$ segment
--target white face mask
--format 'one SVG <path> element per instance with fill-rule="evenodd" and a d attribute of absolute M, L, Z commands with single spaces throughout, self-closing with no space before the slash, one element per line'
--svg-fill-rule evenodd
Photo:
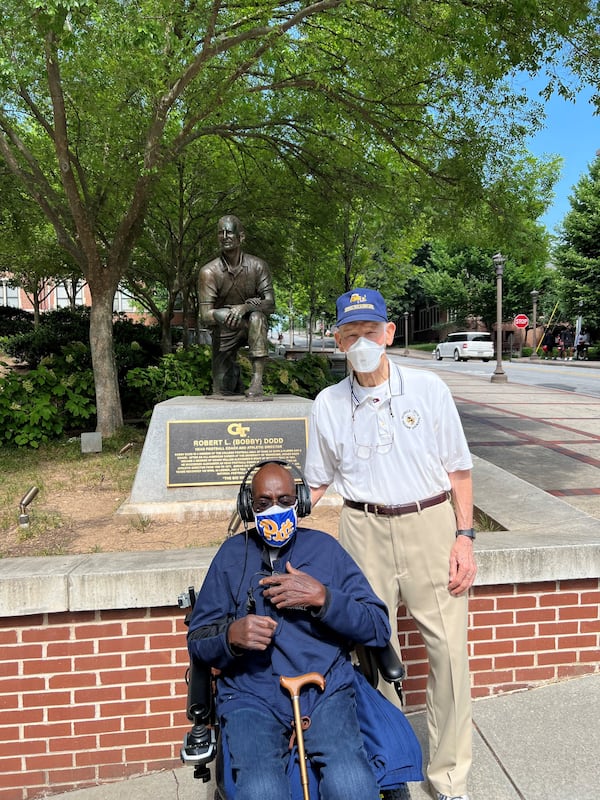
<path fill-rule="evenodd" d="M 352 368 L 355 372 L 366 373 L 374 372 L 378 367 L 381 357 L 385 351 L 385 344 L 380 345 L 364 337 L 360 337 L 347 351 L 347 356 Z"/>

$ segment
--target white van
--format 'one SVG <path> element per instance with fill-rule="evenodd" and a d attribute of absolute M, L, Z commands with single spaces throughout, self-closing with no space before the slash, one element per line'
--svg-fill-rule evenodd
<path fill-rule="evenodd" d="M 485 363 L 494 357 L 494 348 L 490 333 L 470 331 L 471 332 L 457 332 L 449 334 L 444 341 L 439 343 L 434 350 L 434 355 L 437 360 L 444 358 L 452 358 L 456 361 L 466 361 L 469 359 L 482 359 Z"/>

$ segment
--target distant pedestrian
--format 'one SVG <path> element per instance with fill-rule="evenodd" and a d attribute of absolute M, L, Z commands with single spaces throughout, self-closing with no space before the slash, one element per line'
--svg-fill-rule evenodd
<path fill-rule="evenodd" d="M 569 361 L 573 360 L 574 334 L 573 330 L 570 325 L 563 332 L 564 358 Z"/>
<path fill-rule="evenodd" d="M 590 341 L 589 334 L 586 330 L 582 329 L 578 335 L 575 343 L 576 351 L 576 360 L 588 360 L 588 350 Z"/>
<path fill-rule="evenodd" d="M 544 336 L 542 340 L 542 350 L 544 354 L 544 359 L 551 359 L 553 355 L 554 346 L 555 342 L 555 337 L 553 331 L 548 327 L 545 332 Z"/>

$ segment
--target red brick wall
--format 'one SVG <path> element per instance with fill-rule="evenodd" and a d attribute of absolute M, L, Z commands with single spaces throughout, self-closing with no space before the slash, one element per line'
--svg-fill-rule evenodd
<path fill-rule="evenodd" d="M 183 734 L 190 727 L 185 714 L 186 688 L 184 678 L 187 661 L 183 615 L 177 608 L 49 614 L 0 619 L 0 800 L 24 800 L 118 779 L 124 776 L 177 766 Z"/>
<path fill-rule="evenodd" d="M 189 724 L 185 715 L 185 670 L 187 663 L 183 615 L 177 608 L 52 614 L 0 619 L 0 800 L 26 800 L 179 765 L 179 748 Z M 474 697 L 482 697 L 584 674 L 600 672 L 600 580 L 586 579 L 513 586 L 485 586 L 471 591 L 469 644 Z M 408 675 L 405 685 L 408 711 L 423 706 L 427 668 L 424 649 L 413 622 L 400 610 L 399 628 Z"/>
<path fill-rule="evenodd" d="M 600 671 L 600 582 L 597 578 L 528 584 L 475 587 L 471 592 L 469 608 L 469 650 L 473 698 L 479 698 Z M 424 646 L 413 622 L 406 614 L 405 608 L 399 610 L 400 641 L 407 672 L 404 688 L 407 710 L 424 706 L 427 668 Z"/>

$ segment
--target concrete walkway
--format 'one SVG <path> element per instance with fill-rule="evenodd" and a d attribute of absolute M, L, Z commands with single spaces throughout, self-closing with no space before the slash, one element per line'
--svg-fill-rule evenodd
<path fill-rule="evenodd" d="M 527 691 L 478 700 L 474 704 L 474 765 L 470 782 L 471 800 L 597 800 L 600 777 L 598 762 L 598 742 L 600 738 L 600 675 L 594 675 Z M 183 767 L 136 778 L 121 782 L 53 796 L 56 800 L 214 800 L 214 782 L 203 784 L 193 778 L 193 768 Z M 426 743 L 424 712 L 408 715 L 425 751 Z M 411 800 L 425 800 L 431 797 L 420 784 L 409 784 Z"/>
<path fill-rule="evenodd" d="M 435 370 L 449 387 L 457 405 L 472 453 L 600 520 L 600 397 L 592 397 L 557 387 L 556 364 L 575 370 L 582 368 L 595 368 L 600 382 L 600 362 L 578 361 L 565 362 L 543 361 L 527 362 L 545 376 L 543 386 L 520 385 L 510 380 L 510 363 L 505 366 L 509 381 L 505 383 L 491 383 L 490 378 L 466 374 L 469 364 L 464 362 L 455 370 Z M 431 355 L 411 350 L 410 355 L 424 361 L 423 367 L 431 362 Z M 400 366 L 407 361 L 400 356 L 401 350 L 391 350 L 394 359 Z M 494 372 L 495 364 L 489 363 L 489 377 Z"/>
<path fill-rule="evenodd" d="M 600 666 L 597 674 L 525 691 L 477 700 L 474 704 L 474 765 L 469 786 L 472 800 L 595 800 L 599 795 L 598 743 L 600 739 Z M 489 379 L 465 374 L 458 370 L 438 372 L 449 386 L 455 398 L 473 454 L 575 507 L 579 519 L 582 511 L 600 520 L 600 399 L 548 387 L 525 387 L 514 383 L 492 384 Z M 213 800 L 214 783 L 204 784 L 194 780 L 192 768 L 183 767 L 121 782 L 53 796 L 61 800 Z M 426 753 L 425 717 L 422 711 L 409 716 Z M 430 796 L 419 784 L 410 784 L 412 800 L 424 800 Z M 535 368 L 548 369 L 553 362 L 540 362 Z M 403 360 L 400 350 L 391 352 L 400 364 Z M 430 360 L 430 356 L 413 351 L 411 355 Z M 593 362 L 581 362 L 581 366 L 594 367 Z M 568 362 L 576 370 L 580 362 Z"/>

